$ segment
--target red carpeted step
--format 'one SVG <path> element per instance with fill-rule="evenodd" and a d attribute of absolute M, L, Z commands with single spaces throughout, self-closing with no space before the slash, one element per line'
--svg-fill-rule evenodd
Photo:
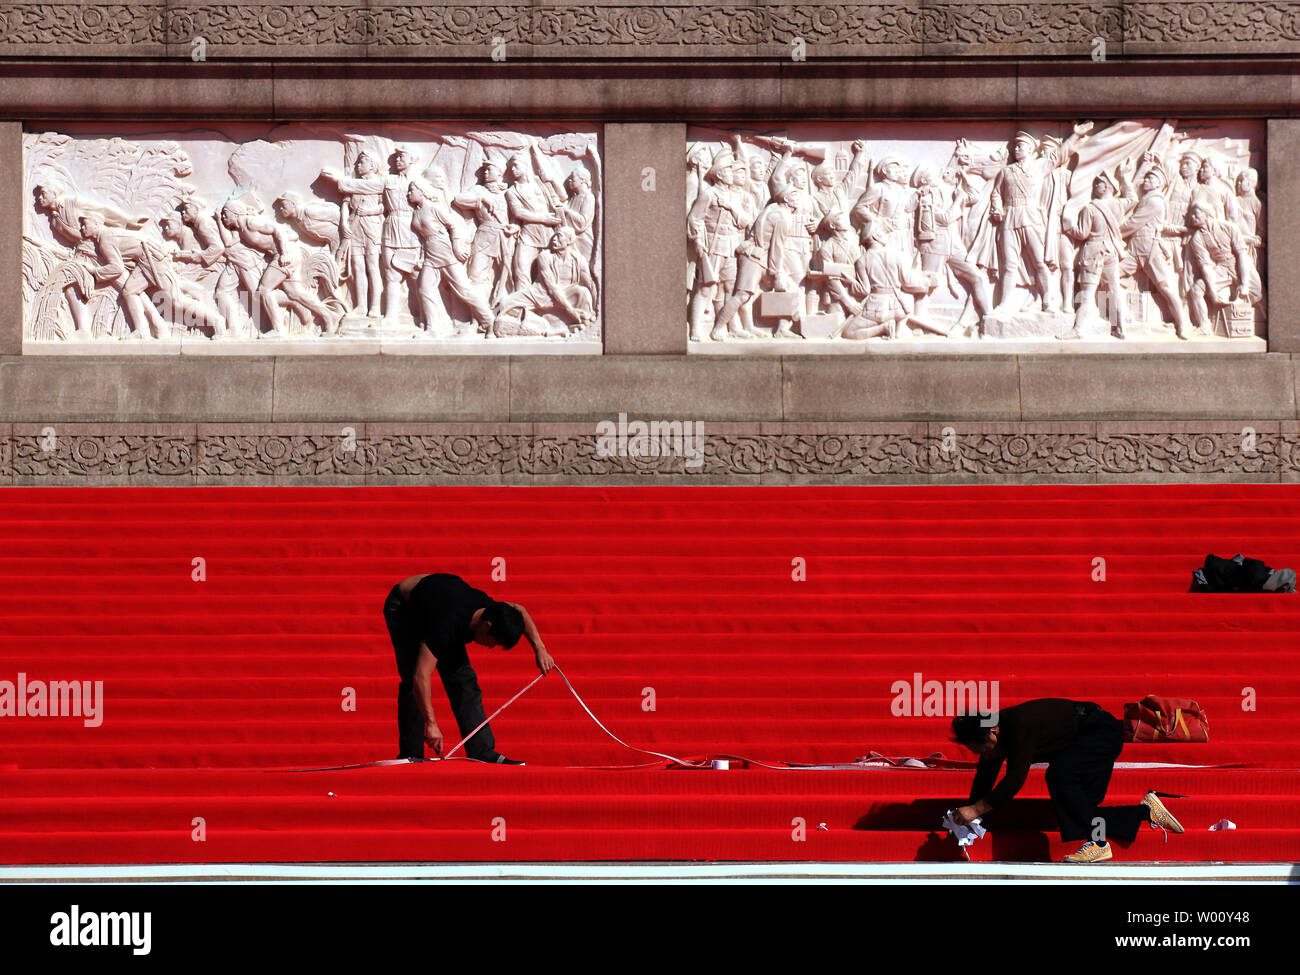
<path fill-rule="evenodd" d="M 76 851 L 70 862 L 229 860 L 240 849 L 251 859 L 329 860 L 328 845 L 344 842 L 363 859 L 602 859 L 618 839 L 621 858 L 718 858 L 709 850 L 725 849 L 724 859 L 954 859 L 957 850 L 931 826 L 968 781 L 968 772 L 911 770 L 634 772 L 494 768 L 450 763 L 307 773 L 205 770 L 152 772 L 125 770 L 88 773 L 79 790 L 48 772 L 0 773 L 11 813 L 0 839 L 0 856 L 15 862 L 51 861 L 50 850 Z M 1112 802 L 1133 802 L 1148 788 L 1197 793 L 1169 801 L 1188 831 L 1169 840 L 1149 829 L 1117 855 L 1123 861 L 1168 859 L 1273 860 L 1290 856 L 1297 840 L 1294 772 L 1118 769 L 1112 784 Z M 1052 819 L 1040 772 L 1034 772 L 1018 802 L 1006 811 L 1007 823 L 971 850 L 975 860 L 1053 858 L 1071 849 L 1051 835 Z M 1211 832 L 1207 827 L 1225 816 L 1237 822 L 1236 832 Z M 592 807 L 600 808 L 600 829 L 591 829 Z M 282 840 L 281 853 L 270 854 L 270 839 Z M 354 844 L 342 836 L 360 822 Z M 204 839 L 194 840 L 200 820 Z"/>

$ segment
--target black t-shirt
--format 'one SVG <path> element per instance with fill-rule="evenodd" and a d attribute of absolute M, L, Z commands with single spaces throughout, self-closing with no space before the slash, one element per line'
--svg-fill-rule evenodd
<path fill-rule="evenodd" d="M 1096 709 L 1095 704 L 1064 699 L 1034 699 L 1001 710 L 999 714 L 998 756 L 980 759 L 971 792 L 971 803 L 984 798 L 994 808 L 1001 806 L 1022 789 L 1031 764 L 1046 760 L 1073 744 L 1078 738 L 1078 705 L 1082 703 Z M 994 789 L 993 784 L 1004 762 L 1007 770 L 1001 781 Z"/>
<path fill-rule="evenodd" d="M 441 573 L 426 576 L 411 591 L 408 602 L 415 628 L 421 639 L 436 658 L 439 671 L 451 672 L 469 663 L 466 645 L 471 641 L 470 622 L 475 612 L 490 606 L 496 601 L 482 591 L 470 586 L 458 576 Z"/>

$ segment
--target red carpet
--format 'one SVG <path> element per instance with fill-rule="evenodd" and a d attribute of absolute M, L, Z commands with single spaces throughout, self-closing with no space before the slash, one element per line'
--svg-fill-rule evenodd
<path fill-rule="evenodd" d="M 528 768 L 488 768 L 460 762 L 326 772 L 263 771 L 383 760 L 396 755 L 394 662 L 379 610 L 392 583 L 416 571 L 447 570 L 532 611 L 552 652 L 596 715 L 628 742 L 680 756 L 735 754 L 771 761 L 844 763 L 869 753 L 970 758 L 945 740 L 946 718 L 893 716 L 894 681 L 998 680 L 1001 704 L 1043 695 L 1095 700 L 1114 712 L 1149 692 L 1198 698 L 1210 716 L 1209 745 L 1128 745 L 1121 760 L 1250 768 L 1117 770 L 1108 802 L 1135 802 L 1148 787 L 1189 796 L 1169 803 L 1189 830 L 1183 837 L 1144 832 L 1120 860 L 1300 860 L 1300 596 L 1189 596 L 1189 572 L 1211 551 L 1300 567 L 1300 485 L 1110 487 L 9 489 L 0 498 L 0 681 L 103 680 L 103 725 L 85 728 L 82 718 L 0 717 L 0 863 L 429 860 L 951 860 L 956 850 L 934 827 L 953 798 L 965 798 L 970 772 L 941 770 L 602 770 L 565 768 L 650 762 L 610 741 L 584 714 L 556 675 L 545 679 L 493 723 L 500 750 Z M 1039 770 L 993 835 L 975 845 L 974 859 L 1045 859 L 1062 853 Z M 525 644 L 510 653 L 470 648 L 491 711 L 537 674 Z M 460 737 L 438 687 L 434 705 L 450 742 Z M 793 558 L 806 560 L 807 582 L 791 581 Z M 505 559 L 506 582 L 491 581 L 492 559 Z M 1236 832 L 1207 831 L 1222 816 L 1237 822 Z M 191 580 L 195 557 L 206 560 L 206 582 Z M 1094 558 L 1105 558 L 1106 582 L 1093 582 Z M 357 710 L 340 706 L 351 687 Z"/>

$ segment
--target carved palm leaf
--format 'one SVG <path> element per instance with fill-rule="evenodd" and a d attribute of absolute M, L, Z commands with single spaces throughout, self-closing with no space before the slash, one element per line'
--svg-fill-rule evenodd
<path fill-rule="evenodd" d="M 145 148 L 131 170 L 127 189 L 130 196 L 124 207 L 129 215 L 145 214 L 156 219 L 167 211 L 172 210 L 183 197 L 187 188 L 182 180 L 193 173 L 192 165 L 184 150 L 176 142 L 167 142 Z"/>
<path fill-rule="evenodd" d="M 22 257 L 23 263 L 23 287 L 25 299 L 43 286 L 59 262 L 61 258 L 51 246 L 30 237 L 24 236 Z"/>
<path fill-rule="evenodd" d="M 119 209 L 127 209 L 131 204 L 130 195 L 133 170 L 139 155 L 139 147 L 119 138 L 108 140 L 98 140 L 79 142 L 75 148 L 77 168 L 85 177 L 82 183 L 86 195 L 95 203 L 107 204 Z"/>

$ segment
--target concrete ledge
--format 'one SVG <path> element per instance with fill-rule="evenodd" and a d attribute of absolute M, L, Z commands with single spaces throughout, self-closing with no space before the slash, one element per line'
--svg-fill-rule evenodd
<path fill-rule="evenodd" d="M 1093 419 L 1250 417 L 1257 421 L 1295 418 L 1297 397 L 1294 361 L 1287 355 L 1271 354 L 1257 357 L 1220 356 L 1112 357 L 1081 360 L 1055 357 L 1020 357 L 1019 364 L 1022 419 L 1057 419 L 1088 417 Z"/>
<path fill-rule="evenodd" d="M 510 418 L 533 421 L 616 418 L 621 411 L 633 417 L 692 420 L 753 420 L 781 417 L 781 361 L 713 358 L 707 362 L 682 356 L 670 358 L 618 356 L 605 356 L 598 359 L 551 357 L 512 358 L 510 372 Z"/>
<path fill-rule="evenodd" d="M 8 421 L 38 423 L 63 421 L 190 422 L 267 419 L 271 418 L 273 359 L 244 359 L 191 361 L 181 357 L 161 357 L 157 359 L 0 357 L 0 414 Z"/>
<path fill-rule="evenodd" d="M 260 64 L 224 65 L 192 63 L 187 56 L 183 61 L 115 62 L 109 71 L 101 63 L 36 62 L 0 64 L 0 115 L 21 120 L 61 118 L 132 121 L 147 117 L 202 120 L 240 118 L 276 118 L 272 67 Z"/>
<path fill-rule="evenodd" d="M 277 360 L 274 375 L 273 411 L 267 417 L 279 421 L 346 420 L 357 423 L 373 419 L 402 420 L 505 420 L 509 418 L 510 389 L 510 360 L 504 357 L 426 357 L 366 356 L 362 357 L 290 358 Z"/>
<path fill-rule="evenodd" d="M 832 118 L 1078 118 L 1081 104 L 1090 118 L 1149 114 L 1178 118 L 1225 116 L 1289 117 L 1296 113 L 1296 80 L 1291 62 L 1283 60 L 1146 59 L 1095 64 L 1083 51 L 1078 59 L 876 61 L 815 59 L 795 63 L 789 56 L 760 62 L 520 60 L 457 63 L 347 60 L 331 61 L 116 61 L 108 74 L 100 62 L 33 60 L 0 62 L 0 118 L 19 120 L 257 119 L 262 120 L 483 118 L 521 120 L 602 119 L 607 122 L 667 123 Z"/>
<path fill-rule="evenodd" d="M 1020 64 L 1017 74 L 1017 109 L 1026 116 L 1056 112 L 1068 104 L 1077 115 L 1079 106 L 1106 106 L 1106 111 L 1130 117 L 1153 111 L 1159 112 L 1174 99 L 1197 108 L 1187 114 L 1201 116 L 1215 112 L 1238 117 L 1274 112 L 1293 102 L 1292 79 L 1282 73 L 1262 72 L 1241 58 L 1221 61 L 1113 61 L 1072 63 L 1063 69 L 1058 63 L 1036 62 Z M 1087 117 L 1099 117 L 1104 114 L 1090 107 Z"/>
<path fill-rule="evenodd" d="M 958 359 L 891 356 L 887 358 L 791 358 L 782 360 L 783 420 L 892 420 L 1018 419 L 1021 415 L 1017 360 L 1013 358 L 987 359 Z"/>
<path fill-rule="evenodd" d="M 252 422 L 358 424 L 381 422 L 550 422 L 591 424 L 626 413 L 632 418 L 724 422 L 926 422 L 949 423 L 1144 421 L 1242 419 L 1245 424 L 1300 420 L 1300 379 L 1292 356 L 1274 353 L 1257 355 L 1137 356 L 854 356 L 728 357 L 717 355 L 442 357 L 355 356 L 260 358 L 0 357 L 0 422 Z"/>

